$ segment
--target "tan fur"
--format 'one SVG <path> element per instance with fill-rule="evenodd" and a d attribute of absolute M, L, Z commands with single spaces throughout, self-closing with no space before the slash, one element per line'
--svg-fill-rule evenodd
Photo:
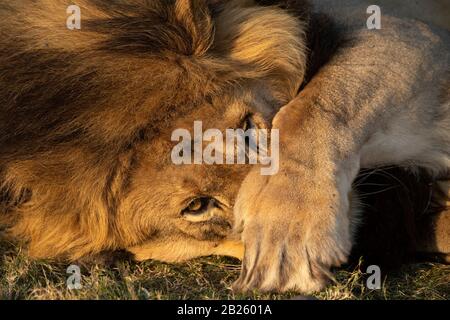
<path fill-rule="evenodd" d="M 391 73 L 388 67 L 378 77 L 370 62 L 385 65 L 385 55 L 369 62 L 362 58 L 370 51 L 362 39 L 353 51 L 349 46 L 325 67 L 300 94 L 296 96 L 312 66 L 311 56 L 319 55 L 316 47 L 308 47 L 309 7 L 304 0 L 269 1 L 141 0 L 38 0 L 23 0 L 0 4 L 0 199 L 0 225 L 7 235 L 26 244 L 30 256 L 38 258 L 66 258 L 72 260 L 110 250 L 127 249 L 139 260 L 152 259 L 180 261 L 199 256 L 215 254 L 243 257 L 243 247 L 232 227 L 241 227 L 246 248 L 242 276 L 237 288 L 253 288 L 309 291 L 321 288 L 329 274 L 329 266 L 344 262 L 352 245 L 349 213 L 351 184 L 360 167 L 360 146 L 366 137 L 373 143 L 368 155 L 389 140 L 390 134 L 378 136 L 365 125 L 377 117 L 375 108 L 356 109 L 372 98 L 375 106 L 387 107 L 386 101 L 404 102 L 413 90 L 417 73 L 434 84 L 441 66 L 423 58 L 423 47 L 442 54 L 441 40 L 424 25 L 406 25 L 421 34 L 417 38 L 424 46 L 409 48 L 407 40 L 389 53 L 405 53 L 405 60 Z M 261 128 L 279 127 L 282 131 L 282 167 L 279 175 L 263 178 L 246 166 L 173 165 L 169 156 L 174 145 L 170 140 L 171 132 L 180 128 L 191 130 L 194 121 L 202 120 L 205 128 L 240 128 L 250 118 Z M 447 112 L 435 113 L 440 119 L 420 126 L 422 108 L 418 104 L 411 117 L 395 116 L 385 132 L 396 134 L 399 127 L 424 129 L 420 146 L 425 146 L 421 163 L 435 174 L 448 165 L 444 156 L 437 162 L 436 142 L 446 141 Z M 207 197 L 215 202 L 206 208 L 208 219 L 191 220 L 184 212 L 190 201 L 197 197 Z M 65 28 L 67 5 L 79 4 L 82 14 L 82 29 L 70 31 Z M 377 154 L 370 159 L 391 163 Z M 362 64 L 361 69 L 348 65 L 349 61 Z M 376 92 L 365 96 L 368 87 Z M 435 99 L 435 90 L 430 90 L 430 98 Z M 392 98 L 393 86 L 399 93 Z M 417 37 L 407 36 L 412 44 Z"/>
<path fill-rule="evenodd" d="M 280 174 L 268 177 L 260 176 L 255 169 L 248 175 L 241 188 L 235 208 L 237 223 L 241 228 L 246 249 L 241 276 L 235 287 L 241 290 L 254 289 L 310 292 L 322 289 L 330 275 L 330 268 L 346 263 L 353 245 L 350 195 L 359 169 L 395 165 L 411 168 L 424 167 L 432 176 L 446 178 L 450 170 L 450 101 L 440 99 L 448 89 L 441 86 L 447 84 L 450 61 L 449 34 L 416 21 L 404 20 L 383 16 L 383 29 L 372 31 L 352 24 L 345 29 L 349 39 L 297 97 L 278 112 L 271 124 L 280 130 Z M 435 218 L 435 251 L 448 250 L 449 216 L 445 213 Z"/>

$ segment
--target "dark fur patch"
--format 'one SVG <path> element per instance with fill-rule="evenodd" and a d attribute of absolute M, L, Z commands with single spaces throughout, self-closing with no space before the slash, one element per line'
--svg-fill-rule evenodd
<path fill-rule="evenodd" d="M 204 4 L 204 0 L 194 1 L 185 1 L 183 9 L 175 6 L 173 0 L 163 5 L 157 1 L 146 3 L 116 3 L 110 7 L 110 1 L 97 1 L 99 6 L 105 11 L 110 13 L 113 17 L 102 20 L 88 20 L 83 24 L 87 30 L 108 35 L 108 40 L 103 43 L 101 47 L 104 50 L 120 52 L 127 54 L 139 54 L 143 55 L 162 54 L 169 50 L 177 54 L 188 56 L 204 53 L 211 46 L 213 39 L 213 25 L 210 12 Z"/>
<path fill-rule="evenodd" d="M 330 16 L 322 13 L 313 13 L 310 18 L 307 32 L 307 36 L 309 53 L 307 67 L 307 71 L 303 87 L 307 84 L 320 69 L 323 66 L 331 59 L 345 41 L 341 27 L 336 24 Z"/>
<path fill-rule="evenodd" d="M 418 176 L 402 168 L 375 169 L 372 174 L 362 174 L 355 182 L 363 204 L 362 222 L 358 230 L 351 260 L 356 263 L 362 255 L 365 265 L 378 264 L 384 272 L 394 269 L 405 263 L 416 260 L 420 241 L 433 241 L 432 238 L 428 240 L 424 237 L 432 237 L 433 233 L 431 222 L 434 216 L 446 209 L 436 203 L 434 195 L 435 189 L 432 178 L 423 170 Z"/>

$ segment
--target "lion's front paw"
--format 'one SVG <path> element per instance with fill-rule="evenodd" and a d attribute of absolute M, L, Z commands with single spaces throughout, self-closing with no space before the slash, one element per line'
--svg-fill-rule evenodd
<path fill-rule="evenodd" d="M 313 230 L 307 230 L 297 223 L 279 223 L 272 228 L 264 221 L 260 223 L 255 223 L 247 227 L 244 233 L 243 238 L 245 245 L 245 253 L 241 275 L 235 284 L 234 289 L 241 291 L 246 291 L 254 289 L 259 289 L 263 291 L 275 291 L 279 292 L 294 291 L 309 293 L 323 289 L 330 278 L 330 267 L 340 265 L 346 262 L 349 249 L 338 243 L 328 235 L 323 234 L 319 231 L 312 235 Z"/>
<path fill-rule="evenodd" d="M 255 185 L 259 178 L 255 176 L 252 180 L 253 188 L 249 187 L 239 199 L 236 208 L 237 224 L 242 226 L 242 239 L 245 245 L 245 253 L 240 277 L 234 285 L 234 290 L 245 291 L 255 289 L 280 292 L 291 291 L 309 293 L 323 289 L 331 276 L 330 267 L 339 266 L 346 262 L 351 248 L 350 234 L 348 227 L 347 213 L 343 212 L 335 200 L 338 196 L 332 191 L 324 190 L 326 196 L 314 195 L 302 196 L 288 177 L 261 178 L 260 182 L 265 186 Z"/>

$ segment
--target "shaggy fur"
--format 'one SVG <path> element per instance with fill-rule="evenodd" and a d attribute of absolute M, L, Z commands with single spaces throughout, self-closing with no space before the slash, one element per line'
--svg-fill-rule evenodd
<path fill-rule="evenodd" d="M 272 1 L 120 0 L 22 0 L 0 3 L 0 225 L 10 237 L 26 243 L 30 256 L 38 258 L 67 258 L 72 260 L 106 251 L 128 249 L 140 260 L 152 258 L 167 261 L 178 261 L 202 255 L 223 254 L 242 257 L 244 248 L 231 232 L 234 221 L 233 208 L 241 183 L 250 170 L 248 166 L 198 166 L 178 167 L 171 163 L 170 152 L 174 144 L 170 140 L 171 132 L 178 128 L 192 129 L 193 120 L 203 120 L 205 128 L 240 128 L 249 117 L 260 127 L 270 127 L 271 120 L 280 107 L 293 99 L 331 57 L 340 43 L 339 33 L 327 17 L 310 14 L 307 0 Z M 215 200 L 213 207 L 208 207 L 210 219 L 196 222 L 182 212 L 195 197 L 207 197 Z M 73 4 L 81 6 L 82 30 L 69 30 L 65 27 L 67 7 Z"/>
<path fill-rule="evenodd" d="M 194 118 L 216 105 L 255 88 L 271 91 L 265 98 L 280 105 L 294 97 L 303 79 L 306 56 L 303 27 L 299 20 L 274 7 L 257 7 L 248 2 L 227 3 L 226 8 L 200 1 L 147 1 L 141 0 L 119 1 L 85 0 L 74 1 L 28 0 L 0 4 L 0 89 L 0 139 L 1 223 L 9 226 L 10 235 L 28 242 L 30 256 L 39 257 L 68 257 L 72 259 L 107 249 L 126 248 L 148 239 L 161 231 L 146 220 L 147 211 L 163 211 L 174 191 L 165 186 L 158 186 L 167 197 L 144 199 L 143 208 L 132 208 L 143 195 L 137 191 L 132 201 L 134 175 L 144 158 L 154 162 L 153 170 L 168 165 L 171 146 L 166 142 L 178 118 L 189 115 Z M 81 6 L 82 29 L 71 31 L 65 27 L 67 16 L 66 9 L 71 3 Z M 304 1 L 289 1 L 299 13 Z M 152 150 L 143 156 L 138 148 Z M 147 174 L 150 180 L 155 179 L 150 170 Z"/>

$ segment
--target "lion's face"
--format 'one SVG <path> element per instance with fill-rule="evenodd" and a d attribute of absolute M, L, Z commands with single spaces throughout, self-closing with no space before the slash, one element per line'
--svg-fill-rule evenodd
<path fill-rule="evenodd" d="M 1 8 L 0 66 L 0 98 L 3 107 L 0 120 L 0 225 L 8 227 L 11 235 L 28 243 L 29 255 L 37 257 L 66 257 L 73 259 L 107 250 L 128 249 L 139 259 L 151 258 L 174 261 L 210 254 L 242 255 L 242 250 L 232 235 L 234 202 L 240 186 L 249 169 L 249 165 L 210 165 L 206 164 L 176 165 L 170 160 L 175 143 L 171 138 L 173 131 L 182 128 L 192 132 L 195 121 L 202 121 L 203 131 L 211 128 L 221 130 L 250 127 L 267 128 L 277 109 L 294 97 L 304 78 L 306 54 L 303 16 L 306 0 L 274 1 L 196 1 L 131 0 L 114 2 L 99 0 L 41 0 L 37 7 L 32 0 L 24 0 Z M 81 30 L 68 30 L 64 26 L 68 4 L 79 6 L 81 11 Z"/>
<path fill-rule="evenodd" d="M 246 128 L 250 126 L 260 128 L 268 128 L 273 106 L 249 89 L 247 94 L 224 96 L 199 103 L 182 117 L 160 126 L 158 136 L 143 142 L 136 146 L 136 164 L 132 171 L 126 196 L 122 199 L 118 212 L 119 225 L 123 227 L 122 235 L 133 245 L 126 247 L 140 260 L 152 258 L 167 261 L 177 261 L 204 255 L 216 254 L 240 257 L 243 251 L 237 237 L 232 232 L 234 202 L 242 182 L 252 165 L 184 164 L 180 165 L 174 164 L 171 157 L 176 142 L 171 141 L 172 132 L 178 129 L 187 129 L 194 138 L 194 122 L 202 121 L 203 130 L 217 129 L 224 133 L 228 129 Z M 190 158 L 194 159 L 194 151 Z"/>

